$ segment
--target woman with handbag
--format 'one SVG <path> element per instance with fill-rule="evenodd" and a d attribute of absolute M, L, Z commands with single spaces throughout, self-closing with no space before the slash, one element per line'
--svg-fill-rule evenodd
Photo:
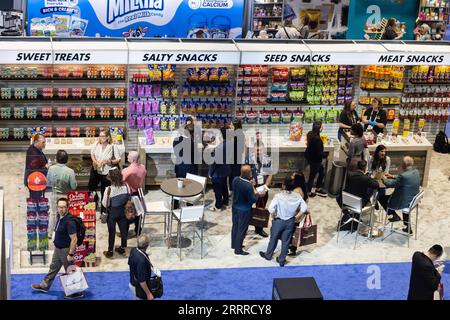
<path fill-rule="evenodd" d="M 123 182 L 123 178 L 120 171 L 116 166 L 108 172 L 108 178 L 111 182 L 111 186 L 107 187 L 106 192 L 106 196 L 102 199 L 102 203 L 105 208 L 107 208 L 107 217 L 106 219 L 108 227 L 108 250 L 102 253 L 108 258 L 112 258 L 115 241 L 116 231 L 116 224 L 118 224 L 121 236 L 121 246 L 115 249 L 116 252 L 123 256 L 125 255 L 125 249 L 127 246 L 128 228 L 129 224 L 128 218 L 135 218 L 133 217 L 128 217 L 125 208 L 130 199 L 130 194 L 127 185 Z"/>
<path fill-rule="evenodd" d="M 112 139 L 109 130 L 100 130 L 98 141 L 91 147 L 91 157 L 93 165 L 91 168 L 88 186 L 89 191 L 96 192 L 99 184 L 100 184 L 101 199 L 103 199 L 105 190 L 110 184 L 109 180 L 107 178 L 109 170 L 114 166 L 118 166 L 121 160 L 120 157 L 120 153 L 116 145 L 112 144 Z M 104 206 L 102 206 L 101 211 L 103 213 L 107 212 Z M 96 193 L 96 202 L 98 201 L 98 197 Z"/>

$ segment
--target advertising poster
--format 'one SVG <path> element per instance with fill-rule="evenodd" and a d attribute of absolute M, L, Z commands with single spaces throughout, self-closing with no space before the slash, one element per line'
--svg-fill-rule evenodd
<path fill-rule="evenodd" d="M 242 33 L 242 27 L 244 0 L 28 0 L 28 35 L 35 36 L 78 37 L 130 37 L 134 38 L 155 37 L 226 38 L 240 38 Z"/>
<path fill-rule="evenodd" d="M 77 246 L 74 258 L 76 266 L 85 266 L 87 256 L 91 260 L 95 260 L 95 243 L 96 235 L 95 231 L 96 217 L 95 201 L 93 192 L 68 192 L 67 197 L 69 201 L 69 213 L 82 219 L 86 229 L 84 241 L 80 246 Z"/>
<path fill-rule="evenodd" d="M 351 0 L 349 16 L 352 17 L 349 21 L 348 39 L 365 39 L 365 26 L 368 25 L 376 26 L 383 18 L 387 19 L 394 18 L 398 20 L 400 24 L 404 24 L 406 32 L 400 40 L 413 40 L 414 36 L 413 33 L 420 3 L 420 0 Z M 370 35 L 372 39 L 374 33 Z M 375 27 L 373 32 L 376 32 Z"/>
<path fill-rule="evenodd" d="M 303 18 L 306 14 L 310 20 L 309 26 L 310 30 L 309 38 L 324 38 L 329 39 L 344 38 L 347 31 L 347 19 L 349 4 L 350 0 L 343 0 L 339 1 L 333 0 L 312 0 L 308 1 L 298 0 L 284 0 L 284 9 L 283 20 L 291 20 L 294 26 L 301 28 Z"/>

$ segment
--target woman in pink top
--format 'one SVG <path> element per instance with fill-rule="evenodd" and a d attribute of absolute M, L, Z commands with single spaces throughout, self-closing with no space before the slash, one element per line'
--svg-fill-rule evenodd
<path fill-rule="evenodd" d="M 139 153 L 135 151 L 131 151 L 128 155 L 128 161 L 130 164 L 128 167 L 122 170 L 123 181 L 128 185 L 131 191 L 131 195 L 138 195 L 138 190 L 143 184 L 145 180 L 147 172 L 145 166 L 139 162 Z M 137 216 L 134 222 L 135 224 L 135 230 L 137 236 L 140 231 L 140 221 L 141 217 Z"/>

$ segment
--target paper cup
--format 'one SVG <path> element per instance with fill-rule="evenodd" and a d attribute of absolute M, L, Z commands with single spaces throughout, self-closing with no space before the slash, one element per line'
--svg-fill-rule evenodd
<path fill-rule="evenodd" d="M 178 188 L 181 188 L 179 189 L 183 188 L 184 181 L 182 179 L 178 179 L 177 184 Z"/>

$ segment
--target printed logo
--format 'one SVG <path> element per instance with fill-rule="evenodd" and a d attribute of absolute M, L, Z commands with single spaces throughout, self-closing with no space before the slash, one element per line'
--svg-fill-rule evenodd
<path fill-rule="evenodd" d="M 201 9 L 200 8 L 202 4 L 202 0 L 189 0 L 188 6 L 193 10 Z"/>
<path fill-rule="evenodd" d="M 171 22 L 175 15 L 183 0 L 107 0 L 105 5 L 105 1 L 89 0 L 89 2 L 102 25 L 109 29 L 114 30 L 120 29 L 126 27 L 135 23 L 144 22 L 159 26 L 166 25 Z"/>

